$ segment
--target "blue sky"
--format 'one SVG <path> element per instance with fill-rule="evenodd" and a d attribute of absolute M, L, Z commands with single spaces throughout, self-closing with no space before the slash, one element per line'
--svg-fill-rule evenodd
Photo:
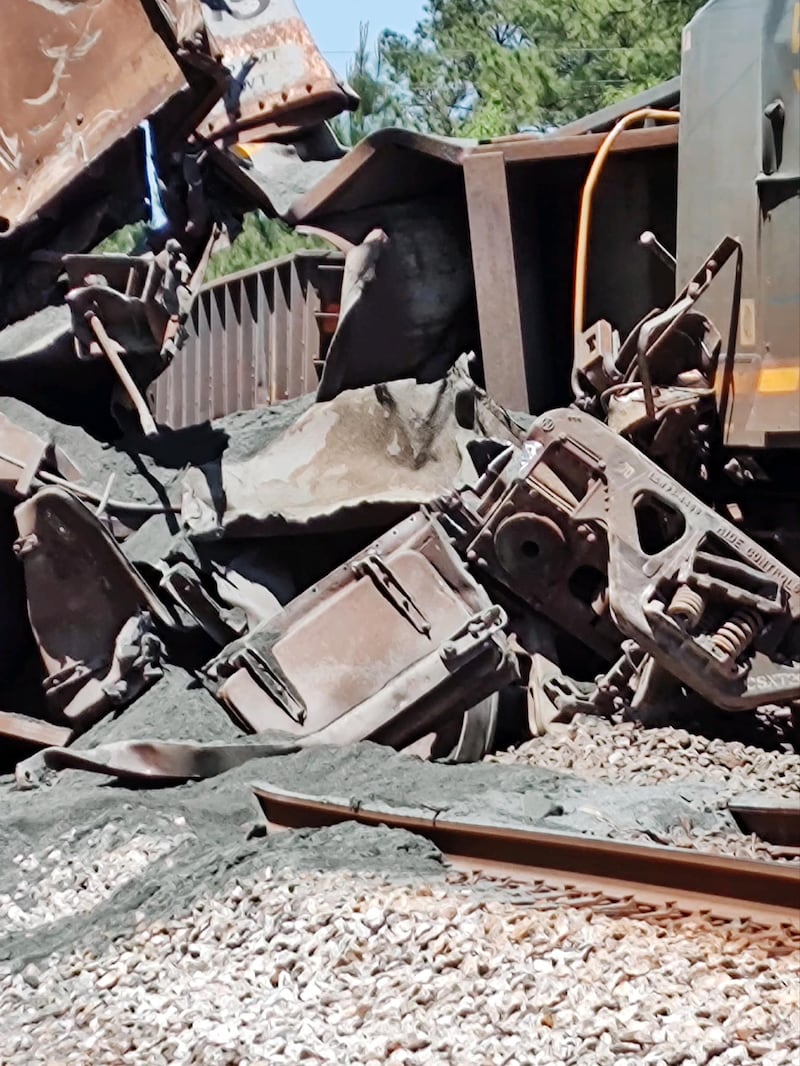
<path fill-rule="evenodd" d="M 424 0 L 297 0 L 297 5 L 307 24 L 319 48 L 338 72 L 343 75 L 358 41 L 359 23 L 369 22 L 370 37 L 373 42 L 381 31 L 387 28 L 409 34 L 423 13 Z"/>

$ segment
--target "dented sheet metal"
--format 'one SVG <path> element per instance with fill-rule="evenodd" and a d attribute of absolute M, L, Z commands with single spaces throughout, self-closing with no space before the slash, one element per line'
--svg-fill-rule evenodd
<path fill-rule="evenodd" d="M 205 18 L 210 33 L 221 50 L 223 61 L 230 74 L 226 92 L 201 125 L 200 132 L 209 140 L 235 136 L 264 138 L 269 136 L 269 125 L 277 123 L 282 127 L 304 125 L 325 120 L 357 105 L 358 97 L 341 83 L 317 47 L 293 0 L 204 0 Z"/>
<path fill-rule="evenodd" d="M 109 775 L 131 783 L 161 783 L 208 779 L 228 771 L 252 760 L 299 752 L 301 745 L 291 742 L 211 744 L 195 744 L 161 741 L 142 740 L 111 743 L 88 749 L 65 748 L 54 746 L 41 753 L 41 760 L 48 769 L 55 770 L 74 769 Z"/>
<path fill-rule="evenodd" d="M 15 512 L 20 537 L 14 548 L 23 565 L 30 622 L 47 676 L 44 687 L 49 703 L 77 728 L 84 728 L 113 705 L 128 702 L 156 677 L 161 650 L 152 619 L 169 624 L 171 617 L 123 556 L 110 534 L 81 502 L 62 489 L 48 487 L 18 506 Z"/>
<path fill-rule="evenodd" d="M 367 738 L 402 749 L 434 731 L 445 718 L 459 721 L 466 711 L 516 677 L 516 666 L 503 630 L 507 618 L 470 576 L 448 544 L 436 521 L 420 511 L 377 540 L 243 640 L 228 646 L 206 671 L 219 696 L 239 721 L 254 732 L 279 730 L 320 743 L 346 744 Z"/>
<path fill-rule="evenodd" d="M 33 218 L 55 195 L 121 137 L 126 135 L 186 85 L 183 72 L 137 0 L 7 0 L 3 4 L 4 33 L 0 34 L 0 168 L 0 232 L 13 230 Z"/>
<path fill-rule="evenodd" d="M 185 479 L 181 518 L 192 537 L 260 536 L 302 529 L 306 531 L 388 524 L 455 486 L 471 483 L 478 478 L 469 446 L 493 437 L 505 441 L 518 439 L 518 431 L 470 380 L 464 360 L 443 381 L 423 386 L 410 380 L 345 392 L 329 402 L 314 405 L 279 439 L 249 461 L 190 471 Z"/>

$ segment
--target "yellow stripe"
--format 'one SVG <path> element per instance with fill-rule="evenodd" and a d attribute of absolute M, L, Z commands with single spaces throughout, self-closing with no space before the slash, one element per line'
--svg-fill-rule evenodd
<path fill-rule="evenodd" d="M 772 367 L 761 369 L 758 380 L 758 393 L 792 393 L 800 390 L 800 366 L 796 367 Z"/>
<path fill-rule="evenodd" d="M 247 143 L 237 143 L 231 146 L 231 151 L 235 154 L 248 159 L 253 160 L 263 148 L 263 144 L 259 142 L 251 142 Z"/>

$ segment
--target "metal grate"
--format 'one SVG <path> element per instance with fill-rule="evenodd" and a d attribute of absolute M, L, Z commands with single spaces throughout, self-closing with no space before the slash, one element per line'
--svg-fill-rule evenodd
<path fill-rule="evenodd" d="M 344 257 L 340 252 L 302 251 L 205 285 L 198 293 L 187 324 L 188 335 L 182 349 L 151 389 L 151 401 L 158 423 L 177 429 L 229 414 L 299 396 L 316 388 L 320 369 L 338 317 Z"/>

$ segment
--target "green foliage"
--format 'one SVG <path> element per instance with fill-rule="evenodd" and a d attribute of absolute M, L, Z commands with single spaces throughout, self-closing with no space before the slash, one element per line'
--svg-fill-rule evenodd
<path fill-rule="evenodd" d="M 228 248 L 214 253 L 210 259 L 206 275 L 208 281 L 243 270 L 255 265 L 290 254 L 299 249 L 321 247 L 328 247 L 318 240 L 296 233 L 279 220 L 267 218 L 260 212 L 252 212 L 245 216 L 242 231 Z"/>
<path fill-rule="evenodd" d="M 540 128 L 563 123 L 672 77 L 680 68 L 680 34 L 683 26 L 700 5 L 700 0 L 526 0 L 429 0 L 424 16 L 410 39 L 387 30 L 380 40 L 384 69 L 393 83 L 400 87 L 394 106 L 411 126 L 447 135 L 488 137 L 527 128 Z"/>
<path fill-rule="evenodd" d="M 361 23 L 359 29 L 359 43 L 353 59 L 346 70 L 346 80 L 360 97 L 360 103 L 358 109 L 338 117 L 330 124 L 341 145 L 353 146 L 374 130 L 392 123 L 395 116 L 393 105 L 394 94 L 391 86 L 383 79 L 380 53 L 371 56 L 368 45 L 369 23 Z"/>
<path fill-rule="evenodd" d="M 209 281 L 291 253 L 302 248 L 329 247 L 316 238 L 304 236 L 295 232 L 279 220 L 267 218 L 260 212 L 256 211 L 245 215 L 242 230 L 230 246 L 214 253 L 209 262 L 205 278 Z M 95 250 L 100 253 L 139 254 L 146 250 L 145 224 L 140 222 L 127 225 L 105 239 Z"/>
<path fill-rule="evenodd" d="M 126 225 L 104 239 L 94 250 L 97 254 L 113 254 L 136 255 L 145 250 L 145 238 L 146 228 L 144 222 L 137 222 Z"/>

